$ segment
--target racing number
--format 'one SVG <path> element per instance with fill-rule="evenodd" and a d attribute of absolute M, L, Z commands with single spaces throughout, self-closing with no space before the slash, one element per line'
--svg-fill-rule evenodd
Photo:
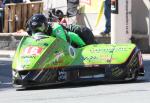
<path fill-rule="evenodd" d="M 30 47 L 25 48 L 24 54 L 33 55 L 39 55 L 41 53 L 42 49 L 43 48 L 37 47 L 30 46 Z"/>

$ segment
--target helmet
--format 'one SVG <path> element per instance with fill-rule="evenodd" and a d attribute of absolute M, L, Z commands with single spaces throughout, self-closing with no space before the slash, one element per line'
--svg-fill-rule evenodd
<path fill-rule="evenodd" d="M 35 33 L 38 32 L 46 32 L 46 31 L 48 27 L 48 21 L 46 17 L 42 14 L 36 14 L 32 16 L 29 22 L 29 27 L 31 31 Z"/>
<path fill-rule="evenodd" d="M 56 10 L 55 15 L 60 19 L 62 19 L 64 15 L 62 11 L 60 10 Z"/>

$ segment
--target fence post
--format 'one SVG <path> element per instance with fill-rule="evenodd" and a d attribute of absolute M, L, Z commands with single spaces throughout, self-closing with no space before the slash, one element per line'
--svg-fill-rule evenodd
<path fill-rule="evenodd" d="M 35 13 L 42 13 L 43 11 L 43 2 L 33 2 L 29 3 L 14 3 L 6 4 L 4 10 L 4 32 L 15 32 L 21 29 L 25 29 L 25 25 L 28 19 Z"/>

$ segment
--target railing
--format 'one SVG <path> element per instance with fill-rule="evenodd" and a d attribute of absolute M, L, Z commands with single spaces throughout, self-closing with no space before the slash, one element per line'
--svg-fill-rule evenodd
<path fill-rule="evenodd" d="M 43 2 L 32 2 L 30 3 L 16 3 L 6 4 L 5 8 L 4 9 L 4 27 L 3 32 L 7 33 L 8 32 L 15 32 L 21 29 L 25 29 L 26 23 L 27 21 L 33 14 L 38 13 L 42 13 L 43 11 Z"/>

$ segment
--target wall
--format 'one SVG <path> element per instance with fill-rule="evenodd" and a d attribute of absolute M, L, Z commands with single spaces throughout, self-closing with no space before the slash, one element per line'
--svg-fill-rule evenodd
<path fill-rule="evenodd" d="M 86 25 L 88 27 L 92 30 L 93 30 L 93 33 L 97 35 L 98 34 L 100 34 L 100 32 L 104 31 L 105 27 L 105 23 L 104 10 L 104 0 L 80 0 L 80 14 L 77 20 L 79 24 L 84 25 Z"/>
<path fill-rule="evenodd" d="M 150 11 L 150 0 L 132 0 L 132 26 L 133 34 L 146 34 L 144 35 L 150 34 L 150 29 L 149 31 L 150 25 L 149 13 Z M 47 10 L 51 8 L 55 8 L 54 7 L 62 9 L 65 14 L 66 12 L 66 5 L 67 7 L 66 1 L 68 0 L 41 0 L 45 2 L 44 5 L 44 9 L 46 14 L 47 12 Z M 97 17 L 94 12 L 94 15 L 91 14 L 93 13 L 90 14 L 86 14 L 84 19 L 85 22 L 87 22 L 89 23 L 85 23 L 87 24 L 88 27 L 90 22 L 91 26 L 93 26 L 94 28 L 95 23 L 96 22 L 91 20 L 92 17 L 92 19 Z M 78 21 L 83 21 L 83 19 L 82 17 L 81 20 Z M 88 1 L 93 1 L 91 0 L 85 0 Z M 82 1 L 86 1 L 84 0 L 79 0 Z M 99 0 L 97 1 L 101 1 L 103 0 Z M 102 27 L 101 30 L 103 29 Z M 96 0 L 92 0 L 94 1 Z"/>
<path fill-rule="evenodd" d="M 150 34 L 150 29 L 149 31 L 150 26 L 149 28 L 150 24 L 149 14 L 150 8 L 150 0 L 132 0 L 132 25 L 133 33 L 136 34 L 143 34 L 147 35 L 145 34 Z"/>

